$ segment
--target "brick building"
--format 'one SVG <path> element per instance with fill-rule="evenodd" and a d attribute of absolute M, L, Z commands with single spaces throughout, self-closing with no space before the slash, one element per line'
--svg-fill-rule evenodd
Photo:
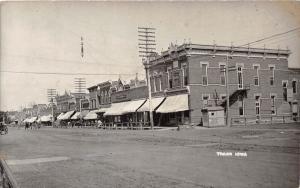
<path fill-rule="evenodd" d="M 288 58 L 291 51 L 287 50 L 250 48 L 246 47 L 234 47 L 211 45 L 184 44 L 179 46 L 171 45 L 168 50 L 158 54 L 153 55 L 150 60 L 150 80 L 153 96 L 161 96 L 166 97 L 165 101 L 157 110 L 162 116 L 163 122 L 170 122 L 175 119 L 181 123 L 187 123 L 198 124 L 201 122 L 202 114 L 201 110 L 209 106 L 222 106 L 226 107 L 226 73 L 224 70 L 228 62 L 229 71 L 228 76 L 228 80 L 230 100 L 230 114 L 234 116 L 250 116 L 275 115 L 286 113 L 281 110 L 283 105 L 292 107 L 292 103 L 296 106 L 296 110 L 299 115 L 299 87 L 300 75 L 298 70 L 288 68 Z M 181 111 L 175 110 L 180 107 Z M 176 99 L 171 96 L 178 96 Z M 167 101 L 168 105 L 163 106 Z"/>
<path fill-rule="evenodd" d="M 65 91 L 66 92 L 62 95 L 57 95 L 55 98 L 57 109 L 57 113 L 65 113 L 65 112 L 77 110 L 78 111 L 85 109 L 89 109 L 89 103 L 87 99 L 87 94 L 83 93 L 69 93 Z M 85 102 L 85 101 L 87 100 L 87 106 Z"/>
<path fill-rule="evenodd" d="M 99 86 L 96 85 L 92 86 L 86 89 L 89 91 L 89 109 L 94 110 L 94 109 L 98 109 L 99 107 L 98 91 L 98 87 Z"/>

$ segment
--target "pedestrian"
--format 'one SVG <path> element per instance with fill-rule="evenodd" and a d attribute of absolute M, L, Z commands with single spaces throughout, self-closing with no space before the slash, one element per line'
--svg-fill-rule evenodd
<path fill-rule="evenodd" d="M 98 120 L 97 124 L 97 128 L 101 128 L 103 124 L 101 120 Z"/>

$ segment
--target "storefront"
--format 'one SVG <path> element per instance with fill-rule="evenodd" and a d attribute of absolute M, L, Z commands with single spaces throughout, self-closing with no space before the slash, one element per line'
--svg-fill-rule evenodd
<path fill-rule="evenodd" d="M 154 126 L 160 126 L 160 121 L 159 123 L 160 115 L 161 114 L 157 114 L 155 111 L 163 102 L 165 98 L 166 97 L 156 97 L 151 99 L 151 105 L 153 113 Z M 147 100 L 137 111 L 138 121 L 143 121 L 146 125 L 148 121 L 149 123 L 149 114 L 150 108 L 149 99 L 147 99 Z"/>
<path fill-rule="evenodd" d="M 188 124 L 189 122 L 189 109 L 188 98 L 188 94 L 182 94 L 180 95 L 168 96 L 164 101 L 158 108 L 155 113 L 159 113 L 161 114 L 160 121 L 159 121 L 161 126 L 168 126 L 168 125 L 172 126 L 176 126 L 182 124 Z"/>
<path fill-rule="evenodd" d="M 112 103 L 111 107 L 107 109 L 105 113 L 104 112 L 104 117 L 106 117 L 106 122 L 104 123 L 109 123 L 109 124 L 113 123 L 114 125 L 112 126 L 127 126 L 127 127 L 131 126 L 135 126 L 139 122 L 137 109 L 138 110 L 145 102 L 145 99 L 139 99 L 141 100 L 136 100 L 123 102 L 117 103 Z"/>

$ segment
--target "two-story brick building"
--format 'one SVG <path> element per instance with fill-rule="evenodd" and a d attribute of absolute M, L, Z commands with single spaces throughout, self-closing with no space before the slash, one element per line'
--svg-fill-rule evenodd
<path fill-rule="evenodd" d="M 99 107 L 98 91 L 98 87 L 99 86 L 96 85 L 92 86 L 86 89 L 89 91 L 89 109 L 91 110 L 98 109 Z"/>
<path fill-rule="evenodd" d="M 274 115 L 283 113 L 281 106 L 286 104 L 291 105 L 291 101 L 287 99 L 287 92 L 293 90 L 293 96 L 288 95 L 298 107 L 297 111 L 299 115 L 299 84 L 300 76 L 299 71 L 288 68 L 288 59 L 290 52 L 289 50 L 270 49 L 210 45 L 184 44 L 180 46 L 173 45 L 166 51 L 151 57 L 150 76 L 152 92 L 152 96 L 163 96 L 167 98 L 155 112 L 162 114 L 162 121 L 167 122 L 178 121 L 182 123 L 200 124 L 202 116 L 202 110 L 208 106 L 222 106 L 226 107 L 226 71 L 223 70 L 228 66 L 228 83 L 230 99 L 230 113 L 234 116 L 249 116 Z"/>

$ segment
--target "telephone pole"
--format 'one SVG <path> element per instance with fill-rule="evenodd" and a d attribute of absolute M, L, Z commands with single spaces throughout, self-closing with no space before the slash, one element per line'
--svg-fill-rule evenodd
<path fill-rule="evenodd" d="M 154 52 L 156 43 L 155 42 L 155 28 L 145 27 L 138 27 L 138 31 L 139 43 L 138 42 L 139 48 L 139 53 L 140 53 L 139 57 L 142 57 L 142 61 L 145 68 L 146 74 L 147 84 L 148 88 L 149 112 L 151 129 L 153 130 L 154 124 L 153 119 L 152 100 L 152 94 L 150 80 L 150 57 Z"/>
<path fill-rule="evenodd" d="M 82 104 L 81 102 L 84 97 L 86 89 L 86 82 L 85 78 L 75 78 L 74 82 L 75 94 L 76 92 L 75 96 L 76 104 L 78 100 L 79 103 L 79 110 L 81 113 Z M 78 105 L 76 105 L 76 109 L 78 110 Z M 79 101 L 78 99 L 79 97 Z"/>
<path fill-rule="evenodd" d="M 86 93 L 85 92 L 86 86 L 86 82 L 85 78 L 75 78 L 74 83 L 74 89 L 75 93 L 82 94 Z"/>
<path fill-rule="evenodd" d="M 52 117 L 52 125 L 53 127 L 54 119 L 54 110 L 53 108 L 54 104 L 53 100 L 57 93 L 56 94 L 56 89 L 47 89 L 48 101 L 51 105 Z"/>
<path fill-rule="evenodd" d="M 229 55 L 227 52 L 226 59 L 226 102 L 227 100 L 226 105 L 226 113 L 227 111 L 226 116 L 227 116 L 226 119 L 226 123 L 228 127 L 232 126 L 229 124 L 231 123 L 230 118 L 231 120 L 230 115 L 230 111 L 229 109 L 230 105 L 229 86 Z"/>

